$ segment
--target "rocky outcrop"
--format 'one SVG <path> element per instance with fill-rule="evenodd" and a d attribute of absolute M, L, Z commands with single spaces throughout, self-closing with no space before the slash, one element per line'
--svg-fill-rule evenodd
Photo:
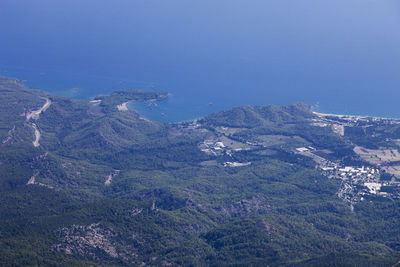
<path fill-rule="evenodd" d="M 258 214 L 267 212 L 271 210 L 271 206 L 267 202 L 265 197 L 261 196 L 254 196 L 249 199 L 244 199 L 231 204 L 226 206 L 217 207 L 212 210 L 217 213 L 226 216 L 230 217 L 239 216 L 250 216 Z"/>
<path fill-rule="evenodd" d="M 60 229 L 58 232 L 59 236 L 59 243 L 52 245 L 53 249 L 59 252 L 63 252 L 67 254 L 72 254 L 91 259 L 97 259 L 101 253 L 113 258 L 119 258 L 127 260 L 131 260 L 137 258 L 137 249 L 131 244 L 129 244 L 114 232 L 113 228 L 105 228 L 98 223 L 94 223 L 89 225 L 74 225 Z M 130 238 L 131 243 L 134 243 L 136 236 Z"/>

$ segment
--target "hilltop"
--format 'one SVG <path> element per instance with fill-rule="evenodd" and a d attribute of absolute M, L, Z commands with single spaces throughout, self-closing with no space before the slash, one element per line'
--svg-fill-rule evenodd
<path fill-rule="evenodd" d="M 62 265 L 66 266 L 89 265 L 119 266 L 140 265 L 160 266 L 179 265 L 244 265 L 271 266 L 372 265 L 392 266 L 400 259 L 400 152 L 400 120 L 390 119 L 331 115 L 314 113 L 309 106 L 299 103 L 286 106 L 243 106 L 212 114 L 191 122 L 168 124 L 145 120 L 140 114 L 121 105 L 130 101 L 163 99 L 169 95 L 164 92 L 147 92 L 135 90 L 123 90 L 88 101 L 70 99 L 27 88 L 15 79 L 0 77 L 0 212 L 0 260 L 5 265 Z"/>

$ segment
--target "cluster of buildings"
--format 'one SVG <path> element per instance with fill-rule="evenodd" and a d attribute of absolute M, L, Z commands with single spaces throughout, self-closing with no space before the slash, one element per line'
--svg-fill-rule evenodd
<path fill-rule="evenodd" d="M 370 181 L 374 181 L 379 180 L 380 174 L 380 173 L 379 169 L 377 169 L 369 167 L 363 167 L 365 166 L 360 167 L 344 166 L 346 167 L 339 168 L 336 166 L 332 167 L 322 167 L 321 169 L 330 176 L 336 177 L 340 176 L 342 180 L 348 180 L 350 179 L 357 182 L 358 181 L 364 181 L 362 182 Z"/>
<path fill-rule="evenodd" d="M 201 151 L 202 151 L 208 154 L 217 155 L 221 155 L 225 148 L 226 147 L 223 142 L 219 141 L 209 140 L 205 140 L 200 146 Z"/>
<path fill-rule="evenodd" d="M 302 153 L 312 151 L 316 149 L 310 146 L 307 147 L 302 147 L 296 148 L 297 152 L 298 152 Z"/>
<path fill-rule="evenodd" d="M 337 193 L 340 198 L 346 201 L 353 203 L 364 200 L 365 196 L 370 195 L 377 195 L 385 197 L 397 198 L 397 196 L 387 192 L 381 191 L 383 187 L 392 186 L 396 186 L 395 182 L 389 181 L 381 181 L 381 171 L 379 168 L 368 166 L 357 167 L 351 166 L 344 166 L 339 163 L 333 162 L 323 158 L 313 153 L 315 149 L 311 147 L 300 147 L 296 149 L 296 153 L 313 158 L 319 168 L 326 177 L 333 179 L 337 179 L 341 181 L 340 188 Z"/>
<path fill-rule="evenodd" d="M 222 141 L 211 140 L 207 140 L 200 144 L 200 150 L 204 152 L 211 155 L 220 156 L 224 154 L 229 155 L 227 156 L 232 156 L 233 151 L 240 151 L 243 149 L 239 148 L 233 149 L 224 144 Z M 251 162 L 233 162 L 228 161 L 224 163 L 223 164 L 224 167 L 240 167 L 247 166 L 251 164 Z"/>
<path fill-rule="evenodd" d="M 246 162 L 242 163 L 238 162 L 225 162 L 224 165 L 224 167 L 241 167 L 251 165 L 251 162 Z"/>
<path fill-rule="evenodd" d="M 384 196 L 388 195 L 384 192 L 379 192 L 383 184 L 380 180 L 380 173 L 379 169 L 374 168 L 370 167 L 354 167 L 350 166 L 340 167 L 334 166 L 332 167 L 322 167 L 321 170 L 327 177 L 341 180 L 341 185 L 339 190 L 337 194 L 341 198 L 352 203 L 357 202 L 363 200 L 365 195 L 380 195 Z"/>

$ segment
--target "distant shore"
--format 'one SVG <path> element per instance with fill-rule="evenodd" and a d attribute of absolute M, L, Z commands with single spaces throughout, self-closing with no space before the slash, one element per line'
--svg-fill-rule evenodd
<path fill-rule="evenodd" d="M 128 111 L 128 109 L 127 104 L 130 102 L 125 102 L 119 105 L 117 105 L 117 109 L 120 111 Z"/>
<path fill-rule="evenodd" d="M 400 120 L 400 118 L 387 117 L 369 116 L 354 115 L 346 114 L 335 114 L 329 113 L 313 112 L 315 115 L 323 117 L 329 117 L 327 116 L 342 118 L 348 118 L 365 119 L 371 118 L 380 119 L 396 120 Z"/>

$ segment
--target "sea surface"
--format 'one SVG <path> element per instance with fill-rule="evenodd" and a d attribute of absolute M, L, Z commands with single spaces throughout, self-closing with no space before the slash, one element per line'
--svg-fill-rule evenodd
<path fill-rule="evenodd" d="M 67 1 L 45 0 L 0 0 L 0 75 L 17 77 L 30 87 L 80 99 L 89 99 L 100 94 L 108 94 L 114 90 L 134 88 L 138 89 L 168 91 L 172 97 L 153 106 L 148 103 L 131 103 L 130 107 L 137 110 L 149 119 L 168 122 L 184 121 L 201 117 L 210 113 L 241 105 L 282 105 L 297 102 L 307 103 L 319 112 L 390 117 L 400 117 L 400 0 L 203 0 L 123 0 L 109 1 L 103 0 Z"/>

